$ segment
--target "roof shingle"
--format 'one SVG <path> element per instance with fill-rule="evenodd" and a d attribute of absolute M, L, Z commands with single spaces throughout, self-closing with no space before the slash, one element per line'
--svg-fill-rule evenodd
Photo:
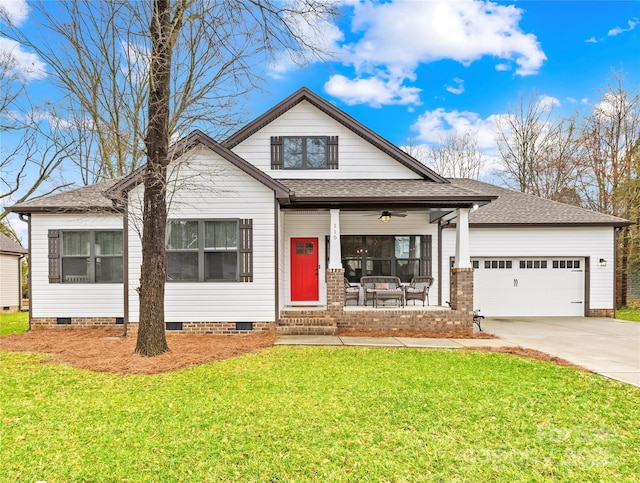
<path fill-rule="evenodd" d="M 512 190 L 475 180 L 474 179 L 450 179 L 452 184 L 459 187 L 497 196 L 496 200 L 473 211 L 469 217 L 469 223 L 473 225 L 595 225 L 624 226 L 632 224 L 627 220 L 617 217 L 546 199 Z"/>

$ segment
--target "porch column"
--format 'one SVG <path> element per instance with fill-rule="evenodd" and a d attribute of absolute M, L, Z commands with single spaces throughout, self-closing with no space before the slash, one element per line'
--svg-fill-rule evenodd
<path fill-rule="evenodd" d="M 330 224 L 329 251 L 329 262 L 328 269 L 341 269 L 342 267 L 341 257 L 340 228 L 339 219 L 340 209 L 330 209 Z"/>
<path fill-rule="evenodd" d="M 471 268 L 470 253 L 469 222 L 469 208 L 458 208 L 456 211 L 456 247 L 454 268 Z"/>

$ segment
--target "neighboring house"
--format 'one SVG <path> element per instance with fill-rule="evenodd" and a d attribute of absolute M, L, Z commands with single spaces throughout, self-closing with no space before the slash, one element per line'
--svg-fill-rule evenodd
<path fill-rule="evenodd" d="M 21 245 L 0 232 L 0 312 L 4 313 L 20 311 L 22 302 L 22 278 L 21 261 L 27 252 Z"/>
<path fill-rule="evenodd" d="M 165 301 L 166 329 L 187 332 L 228 333 L 276 329 L 282 333 L 335 333 L 338 328 L 375 329 L 417 329 L 467 333 L 472 330 L 472 310 L 480 307 L 485 315 L 614 315 L 615 230 L 629 224 L 626 220 L 536 198 L 475 181 L 445 179 L 308 89 L 302 88 L 220 144 L 196 130 L 172 146 L 167 237 L 167 277 Z M 10 209 L 29 218 L 32 303 L 31 322 L 34 326 L 134 324 L 139 320 L 137 290 L 141 266 L 140 211 L 143 188 L 139 171 L 127 177 L 22 203 Z M 431 307 L 371 308 L 344 306 L 344 276 L 356 284 L 363 275 L 395 275 L 407 284 L 413 276 L 432 275 Z M 552 280 L 562 282 L 551 291 Z"/>

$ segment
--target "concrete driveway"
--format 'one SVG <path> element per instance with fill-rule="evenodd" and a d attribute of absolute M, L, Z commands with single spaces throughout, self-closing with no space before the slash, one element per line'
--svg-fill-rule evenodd
<path fill-rule="evenodd" d="M 504 340 L 524 347 L 538 350 L 564 359 L 604 376 L 640 387 L 640 323 L 607 318 L 557 317 L 521 317 L 516 318 L 486 318 L 482 323 L 483 331 L 495 334 Z"/>

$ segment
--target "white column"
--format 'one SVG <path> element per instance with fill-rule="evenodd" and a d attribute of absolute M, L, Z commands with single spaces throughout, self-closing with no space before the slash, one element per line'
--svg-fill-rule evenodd
<path fill-rule="evenodd" d="M 340 230 L 339 218 L 340 210 L 338 209 L 330 209 L 330 232 L 329 251 L 330 249 L 329 258 L 329 269 L 338 269 L 342 268 L 341 257 Z"/>
<path fill-rule="evenodd" d="M 469 222 L 469 208 L 459 208 L 456 212 L 456 247 L 454 267 L 457 268 L 471 268 L 470 253 Z"/>

